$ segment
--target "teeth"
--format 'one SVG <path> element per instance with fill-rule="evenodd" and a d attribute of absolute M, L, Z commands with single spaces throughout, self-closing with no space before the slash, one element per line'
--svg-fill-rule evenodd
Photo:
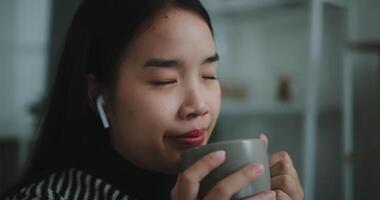
<path fill-rule="evenodd" d="M 195 138 L 199 136 L 196 136 L 184 135 L 180 135 L 178 136 L 173 136 L 176 138 Z"/>
<path fill-rule="evenodd" d="M 182 134 L 184 135 L 174 136 L 172 137 L 179 138 L 196 138 L 200 136 L 199 134 L 193 134 L 195 135 L 187 134 Z"/>

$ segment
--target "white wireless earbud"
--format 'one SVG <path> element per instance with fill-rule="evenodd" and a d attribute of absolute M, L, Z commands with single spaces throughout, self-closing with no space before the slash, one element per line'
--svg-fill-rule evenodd
<path fill-rule="evenodd" d="M 103 107 L 105 103 L 104 104 L 104 100 L 103 95 L 99 95 L 97 99 L 97 107 L 101 120 L 103 124 L 104 128 L 109 128 L 109 123 Z"/>

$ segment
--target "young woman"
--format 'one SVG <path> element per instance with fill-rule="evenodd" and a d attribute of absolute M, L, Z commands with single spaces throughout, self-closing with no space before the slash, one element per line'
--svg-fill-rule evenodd
<path fill-rule="evenodd" d="M 151 199 L 196 200 L 198 195 L 199 182 L 209 173 L 222 164 L 225 158 L 224 152 L 218 151 L 206 156 L 183 172 L 179 172 L 180 152 L 188 148 L 206 144 L 216 124 L 221 104 L 221 91 L 217 76 L 217 55 L 209 16 L 198 0 L 87 0 L 81 4 L 73 20 L 67 36 L 49 106 L 29 167 L 20 183 L 8 192 L 5 197 L 11 199 L 60 200 L 83 199 Z M 289 156 L 285 151 L 270 156 L 272 191 L 265 192 L 249 198 L 253 200 L 275 199 L 286 200 L 303 200 L 303 191 L 296 171 Z M 253 163 L 242 168 L 219 182 L 203 199 L 228 199 L 263 173 L 263 166 L 259 163 Z M 261 139 L 267 142 L 266 136 L 262 135 Z"/>

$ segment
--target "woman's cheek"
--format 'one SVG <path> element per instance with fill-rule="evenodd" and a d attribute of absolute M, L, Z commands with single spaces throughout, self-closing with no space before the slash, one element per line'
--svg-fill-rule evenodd
<path fill-rule="evenodd" d="M 146 118 L 153 118 L 161 123 L 163 119 L 164 120 L 172 120 L 175 116 L 177 112 L 178 108 L 180 104 L 179 99 L 181 98 L 173 91 L 171 92 L 169 91 L 151 90 L 147 90 L 138 96 L 142 97 L 136 100 L 137 105 L 144 114 Z"/>
<path fill-rule="evenodd" d="M 212 117 L 217 117 L 220 111 L 221 103 L 221 89 L 219 84 L 216 84 L 210 91 L 207 100 L 212 110 L 214 116 Z"/>

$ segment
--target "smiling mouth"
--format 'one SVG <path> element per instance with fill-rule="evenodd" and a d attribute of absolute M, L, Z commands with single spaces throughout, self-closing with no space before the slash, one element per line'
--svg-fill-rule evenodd
<path fill-rule="evenodd" d="M 203 129 L 198 129 L 187 132 L 181 135 L 175 136 L 169 136 L 168 139 L 169 139 L 178 145 L 184 148 L 189 148 L 196 147 L 202 145 L 206 138 L 206 131 Z"/>

